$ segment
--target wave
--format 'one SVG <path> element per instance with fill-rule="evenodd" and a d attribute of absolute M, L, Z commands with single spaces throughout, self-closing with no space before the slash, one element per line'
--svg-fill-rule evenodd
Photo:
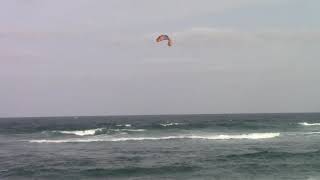
<path fill-rule="evenodd" d="M 118 127 L 131 127 L 133 125 L 129 124 L 122 124 L 124 125 L 121 124 L 119 125 L 115 125 Z"/>
<path fill-rule="evenodd" d="M 307 135 L 311 135 L 316 134 L 320 134 L 320 132 L 306 132 L 302 134 Z"/>
<path fill-rule="evenodd" d="M 320 123 L 314 123 L 300 122 L 302 123 L 297 123 L 304 126 L 320 126 Z"/>
<path fill-rule="evenodd" d="M 168 123 L 164 124 L 159 124 L 164 127 L 170 126 L 174 126 L 181 125 L 184 123 Z"/>
<path fill-rule="evenodd" d="M 116 132 L 140 132 L 147 131 L 144 129 L 112 129 L 102 128 L 98 128 L 96 129 L 79 130 L 65 131 L 60 131 L 56 130 L 52 131 L 49 131 L 51 133 L 66 134 L 68 134 L 80 136 L 91 136 L 101 134 Z M 44 131 L 44 132 L 48 132 L 48 131 Z"/>
<path fill-rule="evenodd" d="M 200 169 L 200 167 L 195 166 L 179 165 L 181 166 L 175 165 L 168 165 L 168 166 L 148 167 L 127 167 L 121 168 L 107 169 L 101 168 L 89 169 L 81 171 L 80 173 L 86 176 L 93 177 L 102 177 L 113 176 L 111 177 L 118 176 L 126 176 L 145 175 L 166 174 L 174 173 L 175 175 L 177 172 L 181 172 L 179 173 L 194 171 Z"/>
<path fill-rule="evenodd" d="M 50 132 L 65 134 L 71 134 L 80 136 L 95 135 L 97 132 L 102 131 L 105 129 L 103 128 L 98 128 L 96 129 L 81 130 L 67 131 L 52 131 Z"/>
<path fill-rule="evenodd" d="M 147 130 L 145 129 L 110 129 L 112 131 L 121 132 L 125 131 L 124 132 L 128 131 L 126 132 L 142 132 Z"/>
<path fill-rule="evenodd" d="M 42 163 L 45 165 L 38 165 L 36 169 L 34 166 L 26 165 L 22 165 L 18 167 L 8 168 L 3 171 L 1 171 L 0 178 L 9 179 L 50 179 L 48 175 L 54 175 L 55 179 L 75 179 L 73 178 L 66 178 L 65 174 L 77 177 L 76 179 L 119 179 L 115 177 L 126 177 L 125 179 L 129 179 L 127 177 L 136 176 L 154 175 L 161 174 L 175 174 L 178 172 L 182 173 L 199 170 L 201 167 L 197 166 L 180 164 L 170 164 L 163 166 L 141 167 L 138 166 L 134 167 L 107 168 L 98 168 L 100 167 L 92 168 L 86 168 L 80 169 L 76 171 L 72 171 L 68 168 L 61 168 L 50 166 L 50 164 L 46 166 L 47 163 Z M 82 162 L 81 166 L 82 164 L 87 162 L 91 163 L 91 161 L 87 161 L 79 160 L 72 159 L 72 163 Z M 81 174 L 81 176 L 77 175 Z"/>
<path fill-rule="evenodd" d="M 203 136 L 199 135 L 186 135 L 174 136 L 154 137 L 127 137 L 113 138 L 107 137 L 109 138 L 98 138 L 78 139 L 72 139 L 52 140 L 29 140 L 30 143 L 70 143 L 91 142 L 109 142 L 130 141 L 134 141 L 155 140 L 161 140 L 182 139 L 194 139 L 215 140 L 222 140 L 243 139 L 254 139 L 252 140 L 265 139 L 274 138 L 280 136 L 280 133 L 254 133 L 250 134 L 230 135 L 210 135 L 212 136 L 206 135 Z"/>
<path fill-rule="evenodd" d="M 270 159 L 275 158 L 275 159 L 279 159 L 279 157 L 285 158 L 296 157 L 305 157 L 303 158 L 310 157 L 314 157 L 319 155 L 320 153 L 319 149 L 315 151 L 299 152 L 284 152 L 266 151 L 260 151 L 251 153 L 239 154 L 235 154 L 219 157 L 222 159 L 244 159 L 250 159 L 254 158 L 257 159 L 261 158 L 266 159 L 266 158 Z"/>

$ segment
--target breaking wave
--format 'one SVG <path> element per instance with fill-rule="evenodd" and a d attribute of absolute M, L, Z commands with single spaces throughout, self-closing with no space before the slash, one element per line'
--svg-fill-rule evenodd
<path fill-rule="evenodd" d="M 115 126 L 119 127 L 131 127 L 133 125 L 129 124 L 122 124 L 118 125 Z"/>
<path fill-rule="evenodd" d="M 101 134 L 103 134 L 115 132 L 140 132 L 147 131 L 144 129 L 112 129 L 102 128 L 99 128 L 95 129 L 80 130 L 66 131 L 56 131 L 58 130 L 52 131 L 50 131 L 48 132 L 60 134 L 65 134 L 81 136 L 91 136 Z M 45 130 L 44 132 L 46 132 Z"/>
<path fill-rule="evenodd" d="M 99 128 L 95 129 L 82 130 L 68 131 L 53 131 L 51 132 L 65 134 L 69 134 L 81 136 L 94 135 L 98 132 L 101 131 L 103 131 L 103 128 Z"/>
<path fill-rule="evenodd" d="M 38 140 L 29 140 L 30 143 L 75 143 L 96 142 L 109 142 L 130 141 L 134 141 L 155 140 L 161 140 L 182 139 L 194 139 L 215 140 L 222 140 L 243 139 L 251 139 L 255 140 L 262 139 L 274 138 L 280 136 L 280 133 L 253 133 L 251 134 L 229 135 L 181 135 L 175 136 L 153 137 L 119 137 L 115 138 L 111 137 L 97 138 L 98 137 L 93 138 L 81 139 L 73 139 L 51 140 L 44 140 L 46 139 Z"/>
<path fill-rule="evenodd" d="M 184 123 L 168 123 L 164 124 L 159 124 L 164 127 L 170 126 L 174 126 L 181 125 Z"/>
<path fill-rule="evenodd" d="M 125 131 L 130 132 L 142 132 L 147 130 L 145 129 L 111 129 L 111 131 L 120 132 L 120 131 L 123 132 L 127 132 Z"/>
<path fill-rule="evenodd" d="M 302 123 L 297 123 L 304 126 L 320 126 L 320 123 L 314 123 L 300 122 Z"/>

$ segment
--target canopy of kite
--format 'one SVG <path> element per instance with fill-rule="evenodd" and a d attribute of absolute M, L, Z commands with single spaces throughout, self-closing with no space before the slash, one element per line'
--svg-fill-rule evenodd
<path fill-rule="evenodd" d="M 168 46 L 172 46 L 173 42 L 171 39 L 171 37 L 170 39 L 168 35 L 161 35 L 156 39 L 156 42 L 166 41 L 164 40 L 168 41 L 167 45 L 168 43 Z"/>

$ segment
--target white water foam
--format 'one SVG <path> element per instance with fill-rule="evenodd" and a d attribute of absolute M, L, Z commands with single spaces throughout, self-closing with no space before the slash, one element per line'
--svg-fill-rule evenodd
<path fill-rule="evenodd" d="M 115 126 L 119 127 L 131 127 L 133 125 L 129 124 L 120 125 L 122 124 L 118 125 Z"/>
<path fill-rule="evenodd" d="M 96 135 L 97 132 L 102 131 L 106 128 L 98 128 L 96 129 L 79 130 L 69 131 L 52 131 L 50 132 L 65 134 L 69 134 L 81 136 L 89 136 Z M 121 132 L 142 132 L 147 130 L 144 129 L 109 129 L 110 131 Z"/>
<path fill-rule="evenodd" d="M 164 127 L 170 126 L 174 126 L 181 125 L 184 123 L 168 123 L 164 124 L 159 124 Z"/>
<path fill-rule="evenodd" d="M 99 128 L 95 129 L 82 130 L 68 131 L 51 131 L 53 132 L 65 134 L 71 134 L 80 136 L 95 135 L 95 134 L 97 131 L 101 131 L 104 129 L 102 128 Z"/>
<path fill-rule="evenodd" d="M 110 129 L 113 131 L 119 132 L 123 131 L 132 132 L 142 132 L 147 130 L 143 129 Z"/>
<path fill-rule="evenodd" d="M 132 137 L 112 138 L 98 138 L 78 139 L 73 139 L 53 140 L 31 140 L 28 142 L 35 143 L 64 143 L 91 142 L 101 142 L 103 141 L 108 142 L 129 141 L 133 141 L 154 140 L 160 140 L 181 139 L 194 139 L 215 140 L 222 140 L 243 139 L 263 139 L 274 138 L 280 136 L 280 133 L 253 133 L 251 134 L 230 135 L 210 135 L 212 136 L 207 135 L 203 136 L 199 135 L 187 135 L 175 136 L 155 137 Z"/>
<path fill-rule="evenodd" d="M 297 123 L 304 126 L 320 126 L 320 123 L 314 123 L 300 122 L 302 123 Z"/>

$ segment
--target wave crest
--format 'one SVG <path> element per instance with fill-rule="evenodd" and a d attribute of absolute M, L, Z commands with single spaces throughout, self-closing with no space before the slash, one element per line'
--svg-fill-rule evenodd
<path fill-rule="evenodd" d="M 48 132 L 60 134 L 65 134 L 81 136 L 90 136 L 102 134 L 116 132 L 140 132 L 147 131 L 144 129 L 112 129 L 102 128 L 99 128 L 95 129 L 79 130 L 63 131 L 54 130 L 56 131 L 50 131 Z M 48 131 L 43 131 L 46 132 Z"/>
<path fill-rule="evenodd" d="M 110 129 L 111 131 L 120 132 L 127 132 L 125 131 L 130 132 L 142 132 L 147 130 L 145 129 Z"/>
<path fill-rule="evenodd" d="M 119 127 L 132 127 L 132 125 L 130 124 L 120 124 L 115 126 Z"/>
<path fill-rule="evenodd" d="M 95 129 L 82 130 L 66 131 L 53 131 L 51 132 L 65 134 L 69 134 L 81 136 L 94 135 L 98 132 L 101 131 L 103 131 L 103 128 L 99 128 Z"/>
<path fill-rule="evenodd" d="M 181 125 L 184 123 L 168 123 L 164 124 L 159 124 L 164 127 L 170 126 L 174 126 Z"/>
<path fill-rule="evenodd" d="M 300 122 L 302 123 L 297 123 L 304 126 L 320 126 L 320 123 L 312 123 L 304 122 Z"/>
<path fill-rule="evenodd" d="M 52 140 L 31 140 L 28 142 L 35 143 L 70 143 L 91 142 L 109 142 L 130 141 L 134 141 L 155 140 L 161 140 L 182 139 L 194 139 L 215 140 L 222 140 L 243 139 L 252 139 L 256 140 L 259 139 L 263 139 L 274 138 L 280 136 L 280 133 L 254 133 L 250 134 L 232 135 L 213 135 L 209 136 L 209 135 L 205 136 L 197 135 L 182 135 L 174 136 L 154 137 L 130 137 L 110 138 L 111 137 L 105 138 L 98 138 L 78 139 L 72 139 Z"/>

